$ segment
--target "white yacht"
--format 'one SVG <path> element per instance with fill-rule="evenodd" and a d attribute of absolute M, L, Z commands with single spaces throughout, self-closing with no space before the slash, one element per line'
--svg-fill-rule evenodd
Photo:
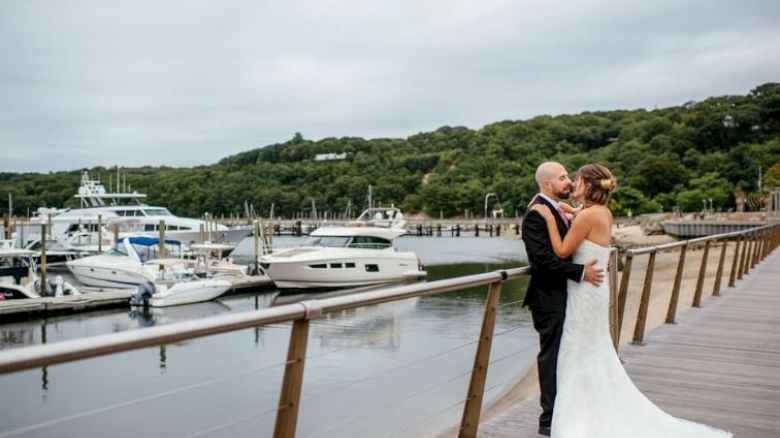
<path fill-rule="evenodd" d="M 261 257 L 261 266 L 279 288 L 340 288 L 417 279 L 426 275 L 421 266 L 417 255 L 413 252 L 397 252 L 393 246 L 393 240 L 397 237 L 405 234 L 403 214 L 396 208 L 370 208 L 363 212 L 357 220 L 344 226 L 321 227 L 314 231 L 302 245 Z"/>
<path fill-rule="evenodd" d="M 154 281 L 157 277 L 162 265 L 154 262 L 160 255 L 158 251 L 160 242 L 159 238 L 144 235 L 121 237 L 106 253 L 78 259 L 67 262 L 67 266 L 76 279 L 81 283 L 87 286 L 103 288 L 133 288 L 146 281 Z M 180 242 L 166 239 L 164 243 L 166 252 L 165 257 L 175 258 L 181 255 L 181 247 Z"/>
<path fill-rule="evenodd" d="M 63 209 L 49 208 L 39 208 L 36 215 L 32 218 L 28 227 L 17 236 L 22 247 L 27 245 L 30 241 L 40 238 L 40 224 L 51 222 L 51 229 L 49 235 L 58 240 L 74 245 L 77 243 L 70 237 L 85 233 L 98 233 L 98 216 L 101 216 L 104 238 L 113 234 L 114 224 L 118 225 L 122 234 L 131 233 L 158 233 L 161 220 L 165 222 L 165 237 L 177 240 L 187 245 L 199 241 L 201 228 L 210 233 L 210 239 L 237 243 L 249 234 L 250 230 L 230 229 L 223 225 L 207 222 L 202 220 L 175 216 L 165 207 L 147 205 L 143 203 L 146 194 L 135 192 L 122 192 L 108 193 L 100 181 L 91 179 L 87 171 L 82 173 L 81 184 L 75 197 L 80 200 L 80 207 Z"/>

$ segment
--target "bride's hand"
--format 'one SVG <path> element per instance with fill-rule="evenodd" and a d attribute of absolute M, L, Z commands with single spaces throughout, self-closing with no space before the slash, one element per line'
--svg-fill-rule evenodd
<path fill-rule="evenodd" d="M 533 204 L 535 205 L 531 206 L 530 211 L 534 211 L 541 215 L 545 220 L 554 220 L 554 218 L 551 209 L 541 204 Z"/>

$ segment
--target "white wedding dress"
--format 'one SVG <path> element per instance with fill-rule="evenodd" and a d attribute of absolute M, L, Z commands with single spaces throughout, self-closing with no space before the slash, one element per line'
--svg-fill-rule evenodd
<path fill-rule="evenodd" d="M 598 287 L 586 282 L 576 283 L 569 280 L 566 316 L 558 357 L 557 374 L 557 390 L 552 423 L 552 438 L 656 438 L 731 437 L 730 433 L 689 421 L 676 418 L 664 412 L 656 406 L 636 388 L 622 366 L 613 346 L 609 331 L 608 309 L 609 303 L 609 287 L 606 281 Z M 586 240 L 574 253 L 574 262 L 584 264 L 596 258 L 599 267 L 606 269 L 610 249 Z"/>

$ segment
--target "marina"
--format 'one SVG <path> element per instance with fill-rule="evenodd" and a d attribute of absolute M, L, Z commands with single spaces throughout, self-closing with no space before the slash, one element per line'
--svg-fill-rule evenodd
<path fill-rule="evenodd" d="M 51 367 L 0 378 L 3 394 L 27 394 L 24 402 L 0 415 L 1 433 L 7 436 L 53 436 L 64 433 L 129 436 L 138 432 L 132 427 L 113 430 L 131 418 L 145 418 L 145 424 L 162 434 L 195 434 L 201 436 L 263 436 L 272 423 L 283 359 L 290 326 L 279 324 L 245 330 L 228 335 L 169 345 L 76 364 Z M 414 422 L 417 414 L 440 397 L 450 397 L 468 379 L 467 368 L 484 303 L 483 288 L 477 287 L 444 296 L 421 298 L 335 313 L 313 324 L 307 370 L 306 406 L 300 436 L 345 436 L 365 435 L 378 424 L 393 429 L 396 415 Z M 273 290 L 227 295 L 210 302 L 166 308 L 103 310 L 0 325 L 3 350 L 175 323 L 262 309 L 320 297 L 339 296 L 329 293 L 284 294 Z M 425 261 L 430 281 L 518 266 L 524 256 L 516 241 L 478 239 L 483 251 L 475 258 L 468 250 L 471 238 L 453 247 L 451 239 L 403 237 L 396 242 L 401 247 L 414 247 Z M 502 299 L 502 321 L 495 350 L 508 358 L 497 365 L 490 397 L 497 397 L 524 371 L 515 365 L 532 360 L 536 340 L 530 330 L 530 315 L 519 308 L 526 282 L 521 278 L 506 285 Z M 443 374 L 451 380 L 430 393 L 414 394 Z M 437 421 L 422 426 L 424 430 L 440 429 L 444 423 Z M 378 390 L 387 395 L 374 401 L 367 395 Z M 440 246 L 451 247 L 450 256 L 439 256 Z M 331 415 L 333 407 L 344 407 L 339 415 Z M 78 390 L 78 400 L 63 396 Z M 408 376 L 405 384 L 399 385 L 398 376 Z M 461 262 L 466 255 L 474 258 L 470 264 Z M 359 408 L 346 409 L 358 400 Z M 100 388 L 115 387 L 110 394 Z M 225 360 L 205 360 L 214 357 L 230 358 Z M 212 402 L 223 407 L 214 411 Z M 111 383 L 121 376 L 122 384 Z M 179 429 L 184 418 L 188 426 Z M 163 409 L 165 416 L 155 414 Z"/>

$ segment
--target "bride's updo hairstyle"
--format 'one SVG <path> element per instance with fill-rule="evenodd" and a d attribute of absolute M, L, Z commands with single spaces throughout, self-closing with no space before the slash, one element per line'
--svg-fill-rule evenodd
<path fill-rule="evenodd" d="M 610 171 L 604 166 L 597 164 L 588 164 L 581 167 L 577 172 L 577 176 L 582 177 L 585 186 L 584 203 L 591 204 L 606 205 L 611 194 L 617 186 L 616 182 Z"/>

